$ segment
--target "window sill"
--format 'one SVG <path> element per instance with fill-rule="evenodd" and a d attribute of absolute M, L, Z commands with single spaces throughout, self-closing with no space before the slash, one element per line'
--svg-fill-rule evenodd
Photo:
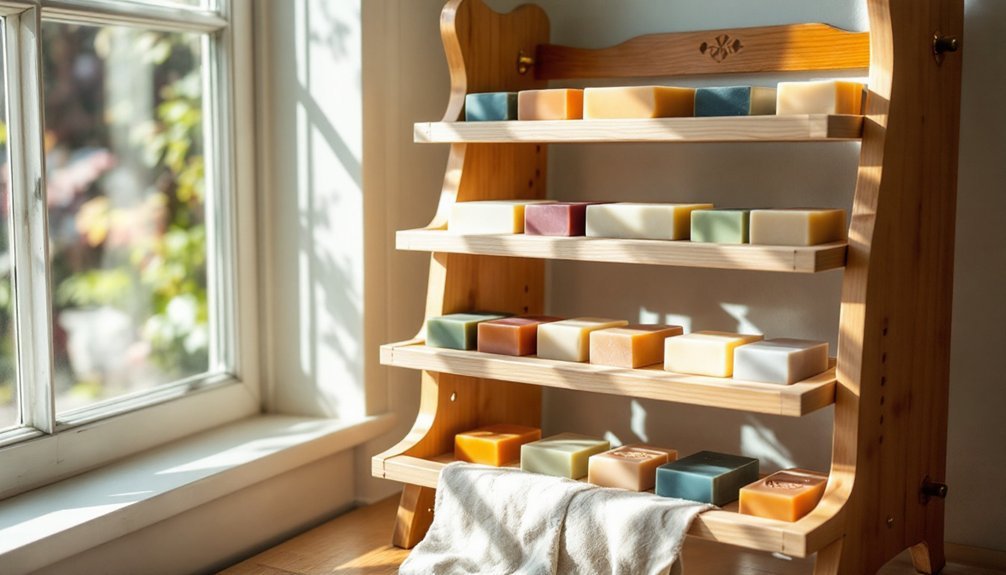
<path fill-rule="evenodd" d="M 26 572 L 35 570 L 303 465 L 354 447 L 389 430 L 393 424 L 394 416 L 385 414 L 351 422 L 289 416 L 263 415 L 229 424 L 75 477 L 0 502 L 0 563 L 12 572 Z"/>

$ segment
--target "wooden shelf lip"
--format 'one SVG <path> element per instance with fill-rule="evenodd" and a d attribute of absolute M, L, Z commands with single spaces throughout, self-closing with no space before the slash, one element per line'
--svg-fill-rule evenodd
<path fill-rule="evenodd" d="M 399 250 L 550 259 L 725 269 L 804 273 L 815 273 L 845 267 L 847 247 L 846 241 L 807 247 L 714 244 L 683 241 L 633 240 L 598 238 L 534 236 L 520 234 L 464 235 L 441 230 L 419 229 L 400 231 L 396 235 L 396 246 Z"/>
<path fill-rule="evenodd" d="M 808 380 L 790 385 L 780 385 L 671 373 L 657 366 L 641 369 L 627 369 L 526 357 L 516 357 L 429 347 L 416 340 L 382 346 L 380 356 L 382 365 L 583 391 L 786 416 L 802 416 L 834 403 L 835 397 L 836 377 L 834 365 L 827 371 Z"/>
<path fill-rule="evenodd" d="M 722 509 L 710 510 L 699 515 L 692 524 L 688 535 L 762 551 L 782 553 L 791 556 L 804 557 L 818 550 L 809 546 L 811 539 L 801 522 L 789 523 L 736 513 L 736 502 Z M 401 455 L 385 458 L 375 457 L 372 461 L 372 472 L 375 477 L 436 489 L 440 470 L 453 459 L 452 454 L 444 454 L 431 460 L 405 455 Z"/>
<path fill-rule="evenodd" d="M 561 143 L 660 142 L 755 142 L 844 141 L 861 139 L 863 131 L 863 115 L 808 115 L 637 119 L 615 120 L 518 121 L 492 122 L 438 122 L 416 123 L 414 127 L 414 141 L 418 143 Z"/>

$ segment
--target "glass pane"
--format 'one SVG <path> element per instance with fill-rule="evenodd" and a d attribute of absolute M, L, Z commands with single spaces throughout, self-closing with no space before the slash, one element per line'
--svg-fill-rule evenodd
<path fill-rule="evenodd" d="M 42 28 L 49 214 L 53 297 L 56 406 L 59 413 L 106 399 L 151 388 L 208 371 L 209 348 L 204 151 L 202 132 L 201 38 L 198 34 L 154 32 L 124 27 L 100 27 L 44 22 Z"/>
<path fill-rule="evenodd" d="M 18 406 L 14 333 L 11 238 L 10 182 L 6 98 L 6 81 L 5 58 L 0 57 L 0 78 L 4 79 L 0 87 L 0 161 L 2 165 L 0 172 L 0 429 L 16 426 L 20 421 Z M 3 36 L 1 56 L 6 53 L 6 38 Z M 0 38 L 3 34 L 3 19 L 0 19 Z"/>

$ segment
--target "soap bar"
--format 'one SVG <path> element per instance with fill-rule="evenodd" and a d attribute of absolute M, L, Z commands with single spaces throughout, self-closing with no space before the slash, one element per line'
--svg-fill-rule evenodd
<path fill-rule="evenodd" d="M 679 373 L 719 377 L 731 377 L 734 369 L 734 350 L 740 346 L 761 340 L 764 336 L 712 331 L 701 331 L 690 334 L 676 337 L 665 340 L 665 355 L 664 364 L 665 370 Z"/>
<path fill-rule="evenodd" d="M 721 506 L 738 499 L 739 491 L 742 487 L 758 480 L 759 461 L 753 458 L 707 451 L 703 451 L 676 461 L 670 462 L 659 467 L 656 473 L 656 495 L 679 498 L 708 503 Z"/>
<path fill-rule="evenodd" d="M 840 209 L 784 209 L 762 210 L 751 211 L 750 220 L 750 243 L 764 245 L 810 246 L 844 240 L 846 235 L 845 211 Z"/>
<path fill-rule="evenodd" d="M 779 82 L 777 90 L 776 114 L 780 115 L 803 114 L 861 114 L 863 110 L 864 85 L 858 82 L 828 80 L 824 81 L 796 82 Z"/>
<path fill-rule="evenodd" d="M 537 428 L 508 424 L 497 424 L 461 433 L 455 435 L 455 459 L 467 462 L 494 466 L 498 467 L 517 462 L 520 458 L 521 445 L 541 439 L 541 431 Z"/>
<path fill-rule="evenodd" d="M 577 89 L 547 89 L 545 90 L 536 90 L 520 91 L 518 98 L 518 119 L 523 121 L 528 120 L 570 120 L 583 118 L 583 105 L 584 97 L 583 90 Z"/>
<path fill-rule="evenodd" d="M 582 478 L 588 474 L 588 458 L 592 455 L 610 450 L 609 441 L 571 433 L 563 433 L 521 446 L 521 469 L 530 472 L 576 479 Z"/>
<path fill-rule="evenodd" d="M 664 354 L 664 339 L 683 334 L 683 328 L 679 326 L 655 325 L 632 325 L 626 327 L 605 329 L 592 332 L 589 337 L 590 346 L 589 357 L 590 363 L 617 367 L 636 368 L 662 363 Z"/>
<path fill-rule="evenodd" d="M 770 115 L 775 114 L 776 104 L 776 92 L 775 88 L 743 86 L 733 87 L 713 87 L 696 89 L 695 100 L 695 117 L 724 116 Z"/>
<path fill-rule="evenodd" d="M 597 204 L 597 202 L 556 202 L 551 203 L 528 205 L 525 209 L 525 219 L 524 234 L 529 235 L 556 236 L 583 236 L 585 232 L 585 226 L 586 210 L 589 205 Z"/>
<path fill-rule="evenodd" d="M 654 488 L 657 467 L 677 459 L 677 451 L 645 445 L 631 445 L 617 448 L 590 457 L 588 463 L 588 482 L 599 486 L 625 489 L 635 491 L 647 491 Z"/>
<path fill-rule="evenodd" d="M 751 210 L 743 209 L 715 209 L 711 210 L 695 210 L 691 212 L 691 241 L 730 244 L 745 244 L 749 242 L 749 223 Z"/>
<path fill-rule="evenodd" d="M 537 351 L 537 335 L 539 326 L 544 323 L 559 321 L 563 318 L 540 316 L 522 316 L 482 322 L 478 324 L 478 342 L 477 347 L 480 352 L 514 356 L 536 355 Z"/>
<path fill-rule="evenodd" d="M 467 94 L 465 100 L 465 119 L 470 122 L 479 121 L 503 121 L 516 120 L 518 116 L 518 96 L 516 92 L 497 92 L 493 93 L 481 93 Z"/>
<path fill-rule="evenodd" d="M 790 469 L 777 472 L 742 488 L 739 494 L 739 513 L 791 522 L 797 521 L 815 508 L 823 495 L 828 479 L 826 474 L 800 469 Z"/>
<path fill-rule="evenodd" d="M 642 86 L 638 87 L 614 87 L 586 88 L 584 96 L 584 119 L 621 119 L 675 117 L 691 117 L 694 112 L 695 89 L 663 86 Z"/>
<path fill-rule="evenodd" d="M 714 208 L 713 204 L 635 203 L 614 203 L 588 206 L 586 216 L 586 236 L 629 239 L 684 240 L 689 239 L 691 226 L 690 217 L 693 210 Z"/>
<path fill-rule="evenodd" d="M 472 234 L 519 234 L 524 232 L 525 209 L 527 205 L 546 203 L 551 203 L 547 200 L 491 200 L 485 201 L 458 202 L 453 205 L 448 224 L 448 231 L 453 233 Z"/>
<path fill-rule="evenodd" d="M 625 326 L 629 322 L 622 320 L 584 317 L 543 324 L 538 327 L 538 358 L 575 362 L 588 362 L 590 347 L 589 341 L 591 332 L 608 328 Z"/>
<path fill-rule="evenodd" d="M 507 316 L 503 314 L 493 313 L 471 312 L 473 313 L 457 313 L 428 319 L 426 323 L 426 345 L 430 347 L 446 348 L 461 350 L 475 350 L 477 346 L 477 326 L 480 322 L 501 319 Z"/>
<path fill-rule="evenodd" d="M 824 342 L 794 339 L 777 338 L 753 343 L 737 347 L 734 352 L 734 378 L 739 380 L 787 385 L 807 379 L 828 370 L 828 344 Z"/>

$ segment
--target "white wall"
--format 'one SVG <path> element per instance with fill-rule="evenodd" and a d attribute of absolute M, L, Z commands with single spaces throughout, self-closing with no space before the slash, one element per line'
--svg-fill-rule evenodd
<path fill-rule="evenodd" d="M 1006 227 L 995 223 L 1006 208 L 1002 182 L 1006 180 L 1006 111 L 999 101 L 1006 90 L 1006 59 L 999 40 L 1006 36 L 1006 4 L 995 0 L 968 0 L 966 7 L 965 71 L 950 415 L 948 540 L 1006 551 L 1006 448 L 1006 423 L 999 413 L 1006 402 L 1006 386 L 996 362 L 983 361 L 1006 347 L 1006 308 L 1001 289 L 1006 269 Z M 551 146 L 549 192 L 557 199 L 704 200 L 727 206 L 850 206 L 858 157 L 856 144 L 692 145 Z M 824 273 L 813 277 L 556 261 L 549 266 L 549 312 L 560 315 L 605 315 L 636 320 L 679 322 L 697 329 L 757 330 L 772 335 L 817 338 L 836 342 L 841 272 Z M 571 430 L 672 446 L 686 453 L 702 449 L 737 451 L 760 457 L 768 469 L 795 464 L 826 470 L 830 455 L 831 409 L 794 419 L 560 391 L 545 390 L 545 431 Z M 386 0 L 400 10 L 385 39 L 393 46 L 372 64 L 388 63 L 381 71 L 388 81 L 380 110 L 384 157 L 367 159 L 378 162 L 388 205 L 379 222 L 387 250 L 392 249 L 392 230 L 423 226 L 433 214 L 445 165 L 446 147 L 411 144 L 411 122 L 438 119 L 447 100 L 448 81 L 436 25 L 441 1 Z M 553 42 L 599 47 L 643 33 L 819 20 L 855 30 L 868 27 L 863 2 L 782 0 L 753 3 L 746 0 L 636 0 L 632 2 L 540 0 L 552 19 Z M 386 341 L 410 337 L 421 321 L 427 256 L 388 251 L 386 284 L 389 315 L 381 326 Z M 379 378 L 388 377 L 404 420 L 411 421 L 418 395 L 418 375 L 383 369 Z M 368 481 L 364 496 L 375 497 L 390 488 Z M 761 82 L 772 78 L 716 78 L 712 83 Z M 521 0 L 490 0 L 492 7 L 507 11 Z M 375 115 L 366 111 L 368 138 Z M 371 454 L 392 439 L 369 446 Z"/>

